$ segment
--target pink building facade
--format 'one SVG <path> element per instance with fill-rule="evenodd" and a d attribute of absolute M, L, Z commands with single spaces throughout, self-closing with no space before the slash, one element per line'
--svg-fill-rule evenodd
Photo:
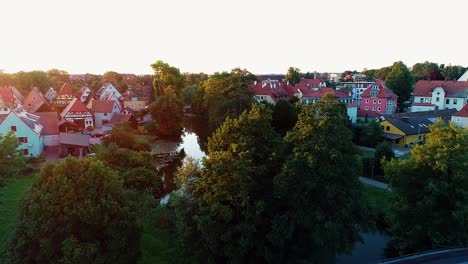
<path fill-rule="evenodd" d="M 374 112 L 380 114 L 388 114 L 395 113 L 397 106 L 397 97 L 393 91 L 381 84 L 376 84 L 372 85 L 364 91 L 361 95 L 360 110 L 363 111 Z"/>

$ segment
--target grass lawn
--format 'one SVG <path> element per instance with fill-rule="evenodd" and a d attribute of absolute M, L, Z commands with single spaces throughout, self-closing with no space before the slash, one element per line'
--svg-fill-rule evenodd
<path fill-rule="evenodd" d="M 37 177 L 34 173 L 33 175 L 24 176 L 10 181 L 5 186 L 0 189 L 0 257 L 4 256 L 6 248 L 5 248 L 8 241 L 11 237 L 13 233 L 15 224 L 19 216 L 19 212 L 20 202 L 22 198 L 31 187 L 37 179 Z"/>

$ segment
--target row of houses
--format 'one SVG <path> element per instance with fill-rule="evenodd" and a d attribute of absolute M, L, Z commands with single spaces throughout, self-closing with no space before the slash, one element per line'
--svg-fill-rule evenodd
<path fill-rule="evenodd" d="M 133 118 L 135 113 L 146 108 L 148 104 L 148 97 L 138 94 L 130 89 L 122 94 L 111 84 L 106 84 L 94 94 L 88 87 L 82 87 L 78 92 L 74 93 L 70 86 L 65 83 L 57 93 L 52 87 L 44 94 L 35 86 L 25 97 L 13 86 L 0 87 L 0 134 L 5 134 L 11 131 L 18 137 L 19 149 L 27 156 L 39 156 L 45 147 L 52 146 L 59 146 L 60 153 L 63 157 L 69 154 L 81 156 L 88 152 L 91 139 L 90 132 L 101 134 L 111 130 L 115 124 L 129 121 Z M 84 131 L 89 133 L 80 133 Z"/>

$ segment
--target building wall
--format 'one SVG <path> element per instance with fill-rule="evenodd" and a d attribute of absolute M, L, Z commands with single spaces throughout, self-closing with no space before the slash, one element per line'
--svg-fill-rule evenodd
<path fill-rule="evenodd" d="M 413 106 L 415 105 L 411 106 L 411 112 L 415 112 L 428 111 L 435 110 L 435 106 Z"/>
<path fill-rule="evenodd" d="M 95 111 L 94 115 L 95 119 L 95 126 L 99 128 L 101 128 L 103 123 L 103 121 L 109 121 L 112 117 L 113 113 L 96 113 Z"/>
<path fill-rule="evenodd" d="M 415 145 L 419 143 L 421 141 L 426 141 L 428 133 L 423 133 L 412 135 L 407 135 L 402 131 L 397 128 L 392 124 L 385 120 L 379 123 L 383 127 L 384 133 L 389 133 L 393 134 L 402 135 L 403 137 L 398 140 L 398 142 L 395 141 L 394 146 L 401 147 L 405 147 Z"/>
<path fill-rule="evenodd" d="M 274 105 L 275 103 L 275 101 L 270 97 L 272 96 L 266 95 L 255 95 L 255 100 L 259 102 L 264 101 L 268 102 L 269 103 Z"/>
<path fill-rule="evenodd" d="M 355 124 L 357 119 L 357 107 L 347 107 L 347 113 L 349 118 L 352 122 L 352 124 Z"/>
<path fill-rule="evenodd" d="M 463 128 L 468 128 L 468 117 L 462 117 L 456 116 L 452 116 L 451 121 L 458 126 L 465 127 Z"/>
<path fill-rule="evenodd" d="M 124 107 L 128 107 L 133 110 L 135 111 L 139 111 L 145 109 L 146 105 L 146 101 L 123 101 Z"/>
<path fill-rule="evenodd" d="M 44 138 L 44 146 L 58 146 L 59 144 L 59 136 L 57 135 L 45 135 Z"/>
<path fill-rule="evenodd" d="M 11 126 L 16 126 L 16 132 L 14 132 L 16 137 L 27 137 L 28 143 L 20 143 L 19 148 L 22 152 L 24 149 L 28 149 L 28 156 L 38 156 L 42 153 L 44 144 L 43 140 L 43 136 L 35 132 L 28 126 L 17 116 L 11 112 L 8 116 L 0 126 L 0 134 L 4 135 L 11 131 Z"/>
<path fill-rule="evenodd" d="M 374 111 L 380 114 L 384 114 L 387 113 L 387 98 L 367 97 L 362 97 L 360 106 L 361 105 L 360 109 L 363 110 L 370 111 Z M 394 111 L 390 112 L 393 113 Z M 396 107 L 393 108 L 396 109 Z"/>

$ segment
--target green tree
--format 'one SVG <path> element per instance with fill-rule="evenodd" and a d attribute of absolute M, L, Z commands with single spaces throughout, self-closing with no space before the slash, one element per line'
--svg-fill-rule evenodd
<path fill-rule="evenodd" d="M 426 145 L 419 145 L 412 149 L 408 159 L 394 159 L 385 164 L 385 174 L 389 181 L 394 194 L 394 198 L 392 204 L 390 222 L 391 244 L 401 255 L 433 249 L 451 247 L 468 247 L 468 131 L 456 126 L 452 123 L 446 125 L 441 119 L 430 127 L 430 132 Z"/>
<path fill-rule="evenodd" d="M 356 157 L 356 151 L 351 140 L 351 132 L 346 126 L 347 116 L 345 106 L 336 102 L 336 97 L 327 94 L 318 102 L 301 110 L 298 121 L 294 129 L 286 135 L 286 141 L 292 145 L 292 155 L 287 160 L 280 174 L 275 177 L 274 181 L 275 197 L 277 198 L 271 233 L 266 237 L 271 244 L 267 254 L 268 261 L 274 263 L 334 263 L 336 254 L 350 252 L 355 241 L 359 240 L 360 225 L 365 223 L 366 213 L 359 181 L 360 167 Z"/>
<path fill-rule="evenodd" d="M 439 65 L 436 63 L 425 61 L 427 62 L 421 63 L 417 63 L 413 66 L 411 71 L 416 81 L 421 80 L 442 80 L 443 78 Z"/>
<path fill-rule="evenodd" d="M 369 124 L 364 127 L 364 135 L 363 141 L 364 145 L 368 146 L 373 148 L 377 146 L 379 143 L 384 141 L 384 132 L 382 127 L 379 122 L 375 121 L 371 121 Z"/>
<path fill-rule="evenodd" d="M 152 129 L 157 136 L 165 138 L 180 137 L 182 130 L 183 109 L 183 105 L 181 100 L 176 96 L 172 90 L 166 90 L 165 94 L 157 96 L 155 101 L 150 105 L 149 110 L 153 120 Z"/>
<path fill-rule="evenodd" d="M 295 104 L 288 101 L 283 100 L 279 100 L 273 108 L 272 119 L 272 125 L 276 132 L 283 136 L 286 135 L 286 132 L 292 129 L 295 125 L 297 121 L 298 112 Z"/>
<path fill-rule="evenodd" d="M 3 186 L 4 181 L 17 175 L 24 168 L 25 164 L 25 157 L 18 148 L 19 145 L 18 140 L 13 132 L 10 132 L 4 135 L 0 134 L 0 186 Z"/>
<path fill-rule="evenodd" d="M 290 83 L 294 85 L 300 82 L 300 81 L 302 77 L 302 73 L 301 75 L 300 69 L 292 67 L 289 67 L 289 68 L 286 74 L 285 79 Z"/>
<path fill-rule="evenodd" d="M 116 72 L 112 71 L 108 71 L 103 74 L 103 79 L 104 83 L 111 83 L 118 91 L 123 92 L 127 90 L 128 88 L 128 84 L 127 86 L 126 80 L 124 76 Z"/>
<path fill-rule="evenodd" d="M 257 78 L 251 73 L 246 70 L 236 68 L 229 72 L 216 73 L 210 76 L 210 78 L 202 83 L 202 86 L 205 93 L 204 101 L 207 108 L 209 123 L 211 128 L 214 129 L 218 127 L 227 117 L 236 117 L 245 110 L 250 108 L 254 100 L 254 93 L 249 89 L 249 85 Z"/>
<path fill-rule="evenodd" d="M 182 89 L 182 93 L 183 101 L 185 105 L 190 105 L 192 104 L 192 100 L 195 96 L 199 89 L 199 86 L 197 85 L 190 85 L 192 86 L 188 86 Z"/>
<path fill-rule="evenodd" d="M 204 73 L 184 73 L 183 75 L 185 79 L 185 83 L 187 86 L 200 85 L 201 83 L 209 78 L 209 75 L 208 75 Z"/>
<path fill-rule="evenodd" d="M 382 161 L 388 161 L 395 157 L 392 146 L 389 142 L 383 142 L 379 144 L 378 144 L 375 151 L 374 155 L 375 169 L 375 175 L 383 175 L 384 171 L 383 173 Z"/>
<path fill-rule="evenodd" d="M 442 75 L 444 76 L 445 80 L 458 80 L 468 69 L 468 68 L 464 68 L 461 66 L 454 66 L 448 65 L 450 66 L 445 66 L 442 70 Z"/>
<path fill-rule="evenodd" d="M 375 72 L 374 77 L 377 79 L 386 80 L 386 79 L 392 68 L 392 66 L 387 66 L 389 67 L 384 67 L 380 69 L 379 69 Z"/>
<path fill-rule="evenodd" d="M 185 77 L 181 74 L 179 69 L 171 66 L 160 60 L 151 65 L 153 69 L 154 73 L 153 86 L 155 90 L 155 94 L 156 98 L 167 93 L 170 89 L 177 97 L 180 96 L 182 90 L 185 85 Z"/>
<path fill-rule="evenodd" d="M 393 90 L 398 97 L 398 105 L 400 109 L 403 109 L 403 102 L 409 100 L 413 87 L 414 81 L 414 77 L 403 62 L 399 61 L 394 63 L 390 72 L 387 77 L 385 81 L 385 85 L 392 90 Z"/>
<path fill-rule="evenodd" d="M 250 111 L 246 111 L 235 119 L 228 118 L 209 140 L 208 147 L 209 159 L 204 159 L 201 172 L 192 164 L 190 168 L 179 170 L 178 179 L 185 179 L 187 193 L 191 198 L 188 202 L 193 201 L 193 220 L 186 216 L 181 219 L 186 219 L 185 225 L 179 225 L 182 230 L 177 234 L 185 234 L 181 238 L 185 245 L 190 245 L 193 251 L 208 262 L 221 263 L 256 263 L 264 259 L 265 237 L 269 229 L 269 207 L 271 206 L 273 186 L 272 179 L 277 169 L 277 165 L 281 160 L 281 140 L 271 127 L 271 112 L 266 105 L 255 105 Z"/>
<path fill-rule="evenodd" d="M 10 259 L 12 263 L 136 263 L 139 255 L 139 229 L 134 218 L 129 210 L 122 183 L 116 173 L 99 161 L 92 159 L 78 159 L 70 157 L 55 164 L 48 164 L 42 169 L 40 178 L 23 200 L 20 216 L 10 248 Z"/>
<path fill-rule="evenodd" d="M 38 87 L 42 92 L 46 92 L 53 84 L 52 80 L 51 80 L 46 72 L 42 71 L 35 71 L 27 72 L 21 71 L 12 75 L 13 79 L 13 84 L 21 93 L 26 94 L 29 92 L 32 87 Z"/>
<path fill-rule="evenodd" d="M 0 86 L 8 86 L 12 84 L 13 84 L 13 79 L 11 75 L 11 74 L 4 73 L 3 70 L 0 70 Z"/>
<path fill-rule="evenodd" d="M 134 131 L 128 123 L 119 124 L 114 126 L 110 134 L 104 137 L 102 141 L 105 146 L 111 143 L 114 143 L 119 146 L 119 147 L 137 151 L 150 151 L 150 145 L 146 138 L 142 136 L 135 135 Z"/>
<path fill-rule="evenodd" d="M 53 69 L 49 70 L 48 69 L 47 73 L 52 83 L 52 86 L 55 87 L 60 87 L 65 83 L 70 83 L 70 77 L 69 73 L 63 70 Z"/>

